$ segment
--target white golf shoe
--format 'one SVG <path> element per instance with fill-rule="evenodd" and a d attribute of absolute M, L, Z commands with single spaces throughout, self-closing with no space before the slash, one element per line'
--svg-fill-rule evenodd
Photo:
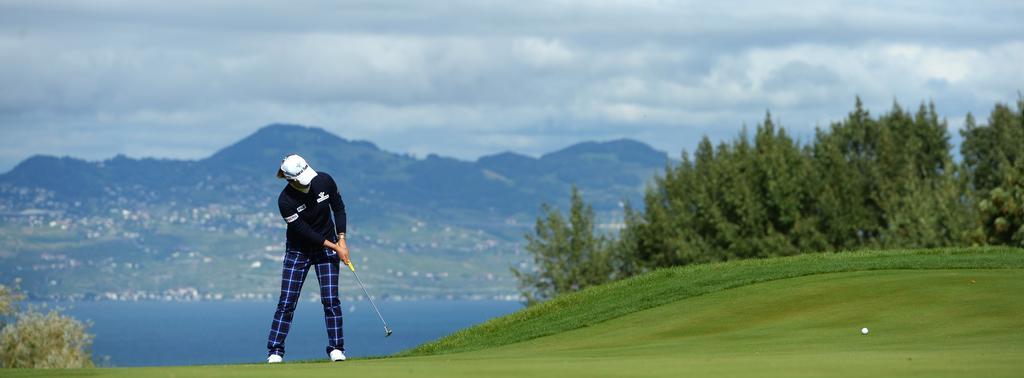
<path fill-rule="evenodd" d="M 273 354 L 268 356 L 267 361 L 268 363 L 272 364 L 276 363 L 280 363 L 283 361 L 283 357 L 277 354 Z"/>
<path fill-rule="evenodd" d="M 345 361 L 346 357 L 342 351 L 337 349 L 335 349 L 330 352 L 330 357 L 331 361 Z"/>

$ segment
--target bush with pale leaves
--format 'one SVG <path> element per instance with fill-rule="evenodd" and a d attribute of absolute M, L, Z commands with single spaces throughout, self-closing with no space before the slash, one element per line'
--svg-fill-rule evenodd
<path fill-rule="evenodd" d="M 93 366 L 90 352 L 93 336 L 86 332 L 86 325 L 71 317 L 62 315 L 54 309 L 44 314 L 30 307 L 27 311 L 17 312 L 16 302 L 23 297 L 8 288 L 0 284 L 0 316 L 14 315 L 14 323 L 5 323 L 0 331 L 0 365 L 7 368 L 80 368 Z"/>

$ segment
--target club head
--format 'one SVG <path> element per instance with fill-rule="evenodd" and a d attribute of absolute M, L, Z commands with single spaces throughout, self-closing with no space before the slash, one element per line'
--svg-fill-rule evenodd
<path fill-rule="evenodd" d="M 391 336 L 392 332 L 392 330 L 388 328 L 385 328 L 385 333 L 386 331 L 385 337 L 387 337 Z"/>

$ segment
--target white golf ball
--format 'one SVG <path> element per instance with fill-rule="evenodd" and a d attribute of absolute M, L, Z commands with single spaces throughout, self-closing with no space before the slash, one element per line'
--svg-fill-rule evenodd
<path fill-rule="evenodd" d="M 867 335 L 869 333 L 869 329 L 865 327 L 866 328 L 862 328 L 861 331 L 862 335 Z"/>

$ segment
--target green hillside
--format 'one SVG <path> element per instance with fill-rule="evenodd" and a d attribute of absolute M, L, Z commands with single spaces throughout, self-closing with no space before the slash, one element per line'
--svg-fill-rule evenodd
<path fill-rule="evenodd" d="M 474 350 L 516 342 L 587 326 L 638 311 L 701 295 L 760 282 L 818 274 L 872 270 L 1024 268 L 1024 250 L 1008 248 L 950 248 L 944 249 L 902 251 L 898 250 L 845 253 L 808 254 L 791 257 L 755 260 L 744 260 L 713 264 L 705 264 L 659 270 L 652 273 L 567 295 L 457 333 L 433 343 L 425 344 L 405 354 L 412 355 Z"/>
<path fill-rule="evenodd" d="M 276 298 L 285 236 L 276 200 L 285 183 L 273 175 L 283 156 L 300 151 L 316 170 L 332 173 L 346 202 L 351 247 L 357 259 L 365 257 L 376 264 L 362 264 L 377 287 L 375 294 L 393 298 L 491 298 L 517 295 L 515 280 L 507 267 L 529 262 L 516 253 L 537 209 L 544 203 L 563 205 L 573 184 L 584 190 L 608 222 L 621 213 L 618 203 L 625 199 L 640 203 L 645 184 L 671 160 L 668 155 L 640 142 L 624 140 L 579 143 L 537 158 L 508 152 L 471 161 L 429 155 L 423 159 L 383 150 L 369 142 L 345 139 L 319 128 L 293 125 L 269 125 L 202 160 L 135 159 L 121 155 L 102 161 L 88 161 L 70 157 L 33 156 L 8 172 L 0 172 L 0 277 L 18 278 L 22 289 L 35 299 L 156 299 L 195 300 L 185 292 L 204 298 Z M 117 278 L 138 273 L 136 280 Z"/>
<path fill-rule="evenodd" d="M 1024 276 L 1024 251 L 1017 249 L 989 248 L 841 253 L 743 261 L 668 269 L 570 295 L 459 332 L 396 357 L 333 363 L 110 369 L 67 371 L 6 371 L 13 376 L 49 375 L 112 376 L 335 376 L 341 374 L 360 377 L 393 376 L 517 376 L 591 377 L 596 376 L 808 376 L 1018 376 L 1024 369 Z M 860 335 L 861 326 L 871 328 L 869 336 Z"/>

